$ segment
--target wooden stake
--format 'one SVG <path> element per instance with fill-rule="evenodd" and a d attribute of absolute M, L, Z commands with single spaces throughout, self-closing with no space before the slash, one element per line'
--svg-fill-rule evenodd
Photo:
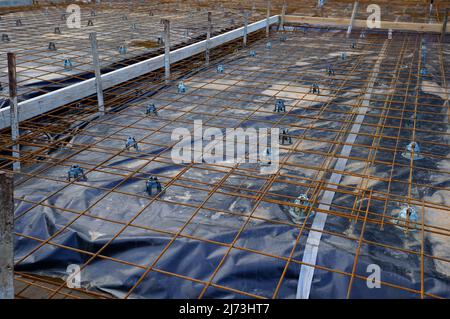
<path fill-rule="evenodd" d="M 210 54 L 209 50 L 210 46 L 210 41 L 212 30 L 212 23 L 211 12 L 208 12 L 208 24 L 206 44 L 205 57 L 206 65 L 209 65 L 210 61 Z"/>
<path fill-rule="evenodd" d="M 165 74 L 165 78 L 166 84 L 170 84 L 170 21 L 166 19 L 164 19 L 160 22 L 162 22 L 164 26 L 164 39 L 165 49 L 164 60 Z"/>
<path fill-rule="evenodd" d="M 280 19 L 280 28 L 278 29 L 284 29 L 284 25 L 286 12 L 287 8 L 287 4 L 286 0 L 285 0 L 283 4 L 282 11 Z"/>
<path fill-rule="evenodd" d="M 247 46 L 247 41 L 248 25 L 248 12 L 244 12 L 244 22 L 243 39 L 243 43 L 244 47 Z"/>
<path fill-rule="evenodd" d="M 9 88 L 10 104 L 10 119 L 11 135 L 13 144 L 12 149 L 12 156 L 16 158 L 13 164 L 13 171 L 20 171 L 21 167 L 20 162 L 20 144 L 18 144 L 18 140 L 20 136 L 19 130 L 18 111 L 17 85 L 16 62 L 16 55 L 13 53 L 7 53 L 8 67 Z"/>
<path fill-rule="evenodd" d="M 14 235 L 14 213 L 13 190 L 13 178 L 10 174 L 0 171 L 0 299 L 14 299 L 14 259 L 13 261 L 14 251 L 13 241 Z"/>
<path fill-rule="evenodd" d="M 346 36 L 348 38 L 350 35 L 352 31 L 353 24 L 355 19 L 358 7 L 358 1 L 355 1 L 351 18 L 350 23 L 348 27 L 348 28 Z"/>
<path fill-rule="evenodd" d="M 92 54 L 93 58 L 93 63 L 95 74 L 96 86 L 98 102 L 98 110 L 100 115 L 103 116 L 105 113 L 104 100 L 103 91 L 103 87 L 101 77 L 100 64 L 99 60 L 97 40 L 96 33 L 94 32 L 95 33 L 90 33 L 91 45 Z"/>
<path fill-rule="evenodd" d="M 448 9 L 449 11 L 448 7 L 445 11 L 445 14 L 442 29 L 441 36 L 441 40 L 440 38 L 441 43 L 444 43 L 445 41 L 445 37 L 447 28 L 448 16 Z"/>
<path fill-rule="evenodd" d="M 271 1 L 272 0 L 268 0 L 267 3 L 267 7 L 266 24 L 266 37 L 269 37 L 270 35 L 270 25 L 269 21 L 270 17 Z"/>

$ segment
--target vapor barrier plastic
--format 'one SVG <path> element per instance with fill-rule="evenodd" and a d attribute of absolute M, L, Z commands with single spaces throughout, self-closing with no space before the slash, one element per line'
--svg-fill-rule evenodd
<path fill-rule="evenodd" d="M 135 171 L 159 152 L 169 156 L 171 150 L 142 143 L 139 155 L 133 158 L 96 152 L 91 148 L 73 156 L 70 160 L 86 162 L 93 166 L 106 161 L 99 170 L 88 172 L 87 180 L 71 184 L 65 183 L 68 167 L 56 165 L 45 171 L 45 175 L 59 181 L 42 180 L 33 177 L 16 189 L 16 232 L 26 236 L 17 236 L 15 245 L 16 261 L 20 260 L 40 244 L 29 237 L 46 240 L 76 218 L 75 222 L 52 240 L 54 244 L 66 246 L 94 254 L 114 237 L 134 216 L 139 215 L 100 255 L 142 266 L 137 267 L 97 257 L 81 272 L 82 287 L 123 298 L 180 229 L 193 215 L 196 207 L 207 198 L 208 192 L 191 188 L 189 182 L 183 181 L 184 187 L 172 185 L 166 189 L 161 201 L 154 201 L 145 193 L 145 178 L 152 174 L 163 175 L 160 179 L 164 187 L 182 168 L 170 163 L 150 163 L 130 178 L 111 174 Z M 288 206 L 262 201 L 255 210 L 255 202 L 244 197 L 228 196 L 219 193 L 213 195 L 181 233 L 208 240 L 200 241 L 179 236 L 154 266 L 162 272 L 151 271 L 131 294 L 131 298 L 197 298 L 204 284 L 163 273 L 169 272 L 207 282 L 229 248 L 206 241 L 230 244 L 252 210 L 267 219 L 290 222 L 289 226 L 252 219 L 236 241 L 237 246 L 288 258 L 301 227 L 290 219 Z M 413 254 L 381 246 L 362 244 L 356 270 L 357 275 L 368 276 L 368 265 L 375 264 L 382 268 L 382 282 L 421 291 L 421 233 L 412 231 L 406 234 L 396 226 L 387 224 L 382 232 L 379 225 L 367 223 L 363 239 L 417 252 Z M 286 264 L 283 260 L 233 248 L 214 278 L 213 283 L 265 297 L 271 297 Z M 17 265 L 16 271 L 66 279 L 68 264 L 84 264 L 92 256 L 53 245 L 45 245 Z M 316 265 L 347 273 L 352 273 L 358 241 L 324 232 L 319 247 Z M 76 144 L 103 146 L 123 150 L 126 136 L 133 135 L 139 142 L 149 132 L 130 128 L 119 132 L 119 127 L 91 123 L 70 142 Z M 258 105 L 273 109 L 273 100 L 262 99 L 261 94 L 266 88 L 256 88 L 248 94 L 246 86 L 230 86 L 227 91 L 200 89 L 203 94 L 211 94 L 207 100 L 192 94 L 198 90 L 188 84 L 188 93 L 172 104 L 172 108 L 194 107 L 198 103 L 212 103 L 216 106 L 227 97 L 249 94 Z M 310 298 L 343 298 L 347 296 L 350 276 L 316 267 L 312 283 Z M 250 66 L 257 69 L 261 77 L 275 72 L 282 60 L 302 59 L 293 55 L 287 56 L 272 54 L 272 65 L 263 59 L 242 58 L 231 61 L 226 67 L 235 70 L 228 78 L 251 83 L 259 78 L 244 69 Z M 424 285 L 427 293 L 450 298 L 449 267 L 427 257 L 424 269 Z M 302 235 L 289 265 L 278 295 L 279 298 L 295 298 L 304 246 L 308 233 L 307 228 Z M 418 294 L 383 285 L 378 289 L 369 289 L 365 280 L 354 278 L 350 298 L 419 298 Z M 325 231 L 358 238 L 363 228 L 362 221 L 352 222 L 346 218 L 328 214 Z M 436 179 L 430 170 L 438 166 L 436 160 L 424 158 L 415 172 L 415 183 L 449 187 L 449 179 Z M 361 131 L 373 135 L 373 125 L 378 122 L 384 98 L 379 98 L 379 102 L 371 103 Z M 226 173 L 225 167 L 222 172 L 205 171 L 190 169 L 186 174 L 191 178 L 215 185 Z M 355 196 L 337 192 L 331 205 L 331 211 L 352 211 Z M 392 107 L 384 136 L 396 136 L 399 127 L 406 128 L 409 122 L 398 123 L 399 108 Z M 304 187 L 274 182 L 270 192 L 295 197 L 306 191 Z M 398 182 L 371 182 L 368 188 L 404 195 L 406 186 Z M 358 94 L 343 94 L 330 101 L 329 109 L 348 111 L 351 107 L 344 103 L 356 98 Z M 245 296 L 210 285 L 204 298 L 241 298 Z M 176 95 L 176 87 L 170 87 L 153 96 L 151 101 L 162 107 Z M 292 161 L 320 165 L 323 159 L 312 153 L 293 154 Z M 314 117 L 323 102 L 318 102 L 304 109 L 290 110 L 290 114 Z M 257 115 L 242 123 L 241 127 L 259 127 L 258 119 L 277 121 L 277 115 Z M 158 129 L 165 124 L 157 118 L 143 117 L 137 125 L 149 129 Z M 153 134 L 144 141 L 169 146 L 171 134 Z M 391 166 L 375 163 L 371 169 L 374 176 L 388 176 L 391 172 Z M 424 152 L 447 156 L 448 149 L 425 143 L 421 146 Z M 416 199 L 431 198 L 439 191 L 419 187 L 413 191 Z M 334 113 L 325 124 L 330 129 L 340 130 L 338 119 L 345 120 L 344 113 Z M 444 120 L 446 113 L 428 114 L 418 116 L 417 127 L 426 125 L 425 119 Z M 419 100 L 443 106 L 444 100 L 420 90 Z M 400 166 L 393 171 L 392 181 L 406 181 L 410 171 Z M 302 178 L 314 177 L 314 173 L 288 166 L 283 171 Z M 426 237 L 425 253 L 432 255 L 443 243 Z M 212 68 L 187 79 L 202 81 L 214 78 L 217 72 Z M 128 125 L 132 118 L 110 114 L 103 118 L 112 123 Z M 287 69 L 284 81 L 296 81 L 300 68 L 293 61 L 291 69 Z M 143 114 L 146 103 L 134 103 L 126 108 L 126 114 Z M 244 184 L 248 191 L 258 190 L 264 183 L 257 179 L 247 179 Z M 419 140 L 442 142 L 440 134 L 428 134 L 417 132 Z M 302 117 L 289 117 L 282 123 L 303 126 L 310 121 Z M 353 147 L 350 158 L 367 158 L 367 148 Z M 372 201 L 369 211 L 381 213 L 385 210 L 384 201 Z M 336 132 L 312 130 L 314 137 L 334 139 Z M 370 53 L 360 68 L 370 69 L 377 57 Z M 392 153 L 378 152 L 375 158 L 387 162 L 392 161 Z M 358 135 L 355 144 L 371 145 L 370 136 Z M 412 113 L 416 87 L 410 86 L 411 100 L 405 108 Z M 303 70 L 322 72 L 326 61 L 320 65 L 307 65 Z M 386 211 L 393 216 L 400 206 L 389 200 Z M 357 184 L 347 174 L 338 188 Z M 66 149 L 51 154 L 56 159 L 66 157 L 72 150 Z M 380 142 L 383 147 L 394 147 L 395 140 L 383 137 Z M 263 42 L 255 45 L 260 56 L 268 55 Z M 45 202 L 29 211 L 30 204 L 19 199 Z M 376 94 L 385 90 L 383 80 L 375 84 Z M 408 160 L 399 154 L 395 158 L 395 163 L 408 164 Z M 165 113 L 164 108 L 159 115 L 165 119 L 183 114 Z M 401 132 L 406 139 L 399 147 L 403 149 L 411 132 L 405 129 Z M 236 102 L 234 107 L 242 107 L 243 115 L 250 103 Z M 106 191 L 116 187 L 120 192 L 140 195 L 138 197 Z M 241 185 L 244 181 L 235 177 L 228 182 L 232 185 Z M 363 163 L 350 159 L 347 170 Z M 311 144 L 311 150 L 325 151 L 327 147 Z M 387 75 L 390 66 L 382 63 L 380 72 Z M 90 215 L 100 217 L 78 216 L 88 207 Z M 221 214 L 220 210 L 233 211 L 242 215 Z M 444 123 L 435 127 L 436 132 L 447 129 Z M 365 74 L 354 75 L 354 81 L 364 79 Z M 220 118 L 231 125 L 235 124 L 232 118 Z M 299 128 L 291 133 L 300 136 L 304 130 Z M 303 79 L 299 83 L 307 87 L 310 82 Z M 397 87 L 407 87 L 406 78 Z M 82 132 L 90 132 L 100 137 L 88 136 Z M 364 211 L 368 204 L 366 200 L 360 209 Z M 313 220 L 308 220 L 305 226 L 310 227 Z M 394 103 L 404 104 L 399 97 Z M 432 106 L 420 109 L 433 111 Z M 113 219 L 115 223 L 98 218 Z M 189 203 L 192 207 L 175 203 Z M 329 55 L 330 62 L 337 57 Z M 100 142 L 101 137 L 110 137 Z"/>

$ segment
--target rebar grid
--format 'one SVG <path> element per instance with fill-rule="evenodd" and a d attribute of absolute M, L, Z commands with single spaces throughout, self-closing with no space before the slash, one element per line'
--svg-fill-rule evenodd
<path fill-rule="evenodd" d="M 162 38 L 163 30 L 160 20 L 170 18 L 172 25 L 171 45 L 173 49 L 183 44 L 195 42 L 206 37 L 207 23 L 207 9 L 211 7 L 214 34 L 219 34 L 243 25 L 243 16 L 239 11 L 233 8 L 228 9 L 218 4 L 207 6 L 199 6 L 195 1 L 183 3 L 171 1 L 154 3 L 154 1 L 128 1 L 101 4 L 81 5 L 81 28 L 71 27 L 70 13 L 66 13 L 67 5 L 47 6 L 40 5 L 37 9 L 27 11 L 4 13 L 0 22 L 0 32 L 10 39 L 1 43 L 0 51 L 2 55 L 12 51 L 17 54 L 19 96 L 21 101 L 93 77 L 93 72 L 89 33 L 97 31 L 101 68 L 106 72 L 136 63 L 146 58 L 160 54 L 164 46 L 157 39 Z M 252 22 L 263 18 L 255 9 L 249 19 Z M 68 58 L 73 65 L 66 68 L 63 62 Z M 8 93 L 6 87 L 1 94 L 7 99 Z M 0 60 L 0 67 L 6 68 L 5 60 Z M 0 81 L 7 84 L 7 78 L 1 77 Z M 126 50 L 122 52 L 119 50 L 122 45 Z M 50 50 L 50 42 L 56 46 Z"/>
<path fill-rule="evenodd" d="M 285 216 L 271 216 L 266 213 L 267 206 L 302 207 L 310 217 L 313 211 L 326 213 L 333 218 L 321 232 L 329 238 L 348 242 L 354 259 L 351 269 L 340 269 L 338 265 L 314 264 L 315 270 L 336 274 L 348 279 L 347 298 L 352 298 L 352 288 L 355 282 L 367 280 L 367 274 L 358 267 L 365 256 L 375 247 L 388 254 L 404 254 L 410 262 L 410 271 L 419 273 L 408 285 L 399 285 L 383 279 L 381 285 L 420 297 L 443 298 L 430 291 L 425 282 L 432 273 L 430 263 L 448 272 L 449 255 L 425 246 L 425 240 L 446 248 L 450 229 L 445 219 L 449 211 L 447 182 L 448 178 L 448 103 L 446 43 L 440 43 L 437 35 L 398 33 L 383 52 L 387 35 L 374 33 L 363 39 L 344 40 L 342 32 L 330 34 L 308 28 L 308 32 L 285 32 L 288 41 L 280 42 L 278 33 L 271 35 L 272 49 L 268 50 L 259 35 L 254 35 L 252 48 L 258 52 L 257 58 L 248 57 L 248 48 L 228 55 L 216 53 L 213 66 L 203 68 L 199 56 L 174 65 L 173 80 L 186 75 L 187 95 L 177 94 L 175 86 L 166 87 L 158 71 L 106 91 L 105 102 L 112 110 L 104 117 L 96 117 L 96 97 L 92 97 L 20 124 L 25 133 L 20 138 L 22 164 L 31 168 L 18 173 L 21 177 L 16 186 L 17 222 L 41 209 L 50 209 L 70 219 L 44 239 L 16 232 L 16 237 L 35 242 L 35 247 L 21 256 L 16 266 L 48 249 L 55 248 L 78 253 L 84 257 L 83 272 L 99 259 L 137 270 L 139 275 L 122 297 L 138 297 L 136 291 L 144 281 L 156 275 L 172 277 L 195 284 L 198 297 L 208 297 L 209 292 L 223 290 L 241 297 L 266 298 L 283 297 L 287 273 L 303 264 L 300 253 L 312 228 L 308 217 L 299 225 Z M 269 176 L 261 175 L 257 166 L 245 164 L 174 164 L 168 151 L 176 143 L 169 138 L 175 127 L 191 127 L 195 119 L 202 119 L 204 127 L 241 127 L 251 122 L 260 127 L 289 127 L 294 139 L 293 145 L 281 145 L 279 172 Z M 223 267 L 240 254 L 257 255 L 260 260 L 280 264 L 272 291 L 256 292 L 258 287 L 229 287 L 220 277 Z M 199 279 L 161 266 L 169 250 L 180 241 L 200 242 L 216 248 L 221 257 L 208 274 Z M 107 251 L 128 231 L 152 232 L 167 237 L 167 243 L 151 261 L 141 264 L 109 256 Z M 60 237 L 82 219 L 117 225 L 117 231 L 106 244 L 91 250 L 61 244 Z M 240 239 L 258 224 L 281 226 L 292 240 L 284 242 L 284 251 L 273 251 L 269 242 L 263 249 L 255 249 L 250 241 Z M 233 228 L 233 240 L 225 242 L 210 239 L 208 235 L 195 232 L 213 214 L 237 219 L 240 226 Z M 32 287 L 42 288 L 46 297 L 78 298 L 63 282 L 57 283 L 17 270 L 18 280 L 27 286 L 16 295 Z M 139 216 L 152 213 L 162 203 L 181 215 L 176 227 L 140 224 Z M 105 214 L 109 196 L 123 196 L 124 200 L 143 202 L 142 208 L 127 216 Z M 163 182 L 165 194 L 149 197 L 141 190 L 125 186 L 131 181 L 145 181 L 150 172 Z M 340 155 L 363 102 L 370 105 L 349 157 Z M 419 213 L 420 221 L 407 223 L 406 231 L 395 226 L 396 213 L 402 205 L 415 206 Z M 100 195 L 80 209 L 71 204 L 67 189 L 82 191 L 93 190 Z M 406 145 L 412 141 L 418 142 L 426 162 L 402 158 Z M 87 181 L 65 181 L 65 173 L 72 164 L 79 164 L 86 171 Z M 434 79 L 420 75 L 422 65 L 420 43 L 425 37 L 428 45 L 428 66 Z M 383 55 L 372 96 L 366 100 L 364 93 L 370 84 L 368 79 L 376 60 Z M 331 208 L 322 211 L 318 208 L 323 192 L 328 190 L 337 192 Z M 123 150 L 124 141 L 130 133 L 136 137 L 142 150 L 136 152 Z M 245 211 L 219 205 L 228 198 L 251 203 Z M 286 99 L 287 113 L 275 115 L 272 110 L 275 98 Z M 158 117 L 148 117 L 143 113 L 148 102 L 158 104 Z M 309 194 L 310 206 L 304 206 L 293 203 L 299 193 Z M 0 136 L 2 150 L 6 155 L 12 144 L 6 132 Z M 405 246 L 383 240 L 393 234 L 410 243 Z M 198 200 L 182 200 L 173 194 L 195 192 Z M 333 167 L 339 158 L 347 158 L 346 171 L 338 171 Z M 167 173 L 154 173 L 153 169 L 166 165 L 178 167 Z M 96 178 L 118 181 L 109 187 L 96 185 Z M 310 84 L 319 82 L 322 92 L 317 95 L 309 93 Z M 344 175 L 340 183 L 333 183 L 328 180 L 333 172 Z M 213 68 L 219 61 L 226 66 L 225 74 L 217 74 Z M 13 157 L 1 154 L 5 161 L 0 168 L 8 169 Z M 324 71 L 330 62 L 337 73 L 331 78 Z M 218 228 L 222 222 L 210 218 L 206 226 Z M 92 297 L 110 297 L 94 292 L 81 290 Z M 135 162 L 134 169 L 119 164 L 126 161 Z M 38 181 L 46 185 L 46 189 L 33 189 Z M 349 56 L 344 60 L 340 60 L 339 53 L 346 51 Z M 357 41 L 357 49 L 350 49 L 351 41 Z M 342 224 L 349 230 L 342 233 Z"/>
<path fill-rule="evenodd" d="M 162 38 L 163 29 L 160 20 L 167 18 L 173 21 L 171 45 L 175 48 L 182 43 L 193 42 L 206 37 L 207 23 L 206 15 L 208 10 L 212 13 L 213 31 L 216 35 L 244 24 L 242 12 L 246 10 L 250 12 L 250 23 L 264 18 L 267 2 L 263 0 L 246 2 L 236 1 L 223 3 L 219 1 L 163 1 L 147 1 L 113 1 L 97 4 L 79 4 L 81 8 L 81 28 L 71 28 L 67 22 L 71 13 L 66 13 L 67 5 L 54 5 L 44 2 L 27 10 L 1 9 L 0 34 L 9 36 L 9 41 L 1 41 L 0 46 L 0 55 L 13 51 L 17 54 L 19 100 L 22 101 L 86 79 L 93 77 L 92 59 L 90 49 L 89 32 L 98 32 L 100 62 L 104 72 L 120 68 L 161 53 L 162 47 L 157 38 Z M 385 8 L 383 17 L 388 20 L 400 16 L 408 21 L 428 22 L 427 14 L 428 6 L 419 1 L 413 1 L 406 3 L 391 0 Z M 318 11 L 316 0 L 288 3 L 287 12 L 296 14 L 330 16 L 346 16 L 354 1 L 346 1 L 330 4 Z M 279 14 L 283 5 L 284 0 L 272 1 L 272 11 Z M 438 21 L 444 4 L 437 4 L 433 19 Z M 2 91 L 3 103 L 7 103 L 8 92 L 6 86 Z M 69 59 L 73 65 L 65 69 L 64 59 Z M 7 84 L 7 77 L 1 76 L 0 83 Z M 0 67 L 6 68 L 6 60 L 0 60 Z M 126 47 L 126 53 L 119 53 L 120 46 Z M 50 43 L 54 43 L 56 50 L 49 50 Z M 370 4 L 363 0 L 362 5 Z"/>

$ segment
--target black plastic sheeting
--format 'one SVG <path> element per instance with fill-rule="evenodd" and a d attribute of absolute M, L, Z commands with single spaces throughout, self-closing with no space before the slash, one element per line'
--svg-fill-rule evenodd
<path fill-rule="evenodd" d="M 16 207 L 16 232 L 44 241 L 77 217 L 76 212 L 81 212 L 105 195 L 104 191 L 82 186 L 89 185 L 110 189 L 120 184 L 119 190 L 145 196 L 145 187 L 142 180 L 131 178 L 123 183 L 122 177 L 107 173 L 121 167 L 136 169 L 140 164 L 139 160 L 117 156 L 106 163 L 102 171 L 90 172 L 86 181 L 67 186 L 65 182 L 50 182 L 32 178 L 17 188 L 15 197 L 38 201 L 59 190 L 43 202 L 75 212 L 66 212 L 45 206 L 39 206 L 28 211 L 30 204 L 18 200 Z M 267 297 L 272 296 L 285 265 L 282 260 L 233 249 L 212 282 L 220 285 Z M 204 206 L 239 212 L 244 216 L 236 216 L 202 209 L 182 233 L 227 244 L 232 242 L 255 203 L 247 199 L 216 194 Z M 154 267 L 207 282 L 228 248 L 182 237 L 177 238 Z M 356 271 L 360 275 L 367 276 L 367 266 L 371 264 L 381 265 L 382 280 L 400 286 L 420 290 L 420 256 L 363 244 Z M 148 267 L 171 240 L 172 235 L 130 226 L 115 239 L 101 255 Z M 124 297 L 146 270 L 100 258 L 95 258 L 82 272 L 82 286 L 87 289 L 104 292 L 120 298 Z M 53 239 L 53 243 L 95 253 L 106 244 L 122 229 L 123 225 L 82 215 L 69 227 Z M 287 257 L 300 229 L 252 220 L 242 233 L 235 245 Z M 16 270 L 46 276 L 67 278 L 66 267 L 71 264 L 83 265 L 91 256 L 46 244 L 17 265 Z M 197 298 L 203 288 L 202 284 L 151 271 L 131 294 L 130 298 Z M 193 215 L 194 208 L 156 201 L 143 211 L 133 224 L 174 233 Z M 351 273 L 354 261 L 357 242 L 340 237 L 323 234 L 316 265 Z M 116 193 L 105 197 L 90 210 L 91 215 L 127 222 L 151 200 Z M 345 298 L 348 292 L 349 276 L 315 269 L 310 298 Z M 406 234 L 396 227 L 387 225 L 382 233 L 377 225 L 367 224 L 364 237 L 369 240 L 420 251 L 420 241 L 417 234 Z M 351 290 L 351 298 L 418 298 L 420 295 L 385 286 L 379 289 L 369 289 L 365 281 L 355 278 Z M 425 291 L 444 297 L 450 297 L 450 281 L 448 276 L 436 270 L 432 260 L 425 263 Z M 164 195 L 163 199 L 200 204 L 208 193 L 187 188 L 169 187 Z M 278 296 L 280 298 L 296 298 L 300 264 L 290 263 Z M 361 223 L 353 224 L 347 219 L 329 215 L 325 230 L 357 237 L 361 230 Z M 262 202 L 254 214 L 277 220 L 289 220 L 288 207 Z M 40 242 L 17 235 L 15 245 L 16 263 L 37 246 Z M 150 174 L 177 175 L 180 167 L 162 163 L 142 169 L 142 179 Z M 206 290 L 205 298 L 241 298 L 245 296 L 211 286 Z M 94 164 L 104 161 L 107 155 L 85 151 L 72 158 Z M 223 177 L 220 173 L 194 171 L 188 176 L 213 183 Z M 295 185 L 286 190 L 283 185 L 275 185 L 270 192 L 297 196 L 305 190 Z M 114 131 L 112 126 L 86 125 L 85 130 L 106 136 Z M 68 168 L 56 165 L 44 173 L 63 181 Z M 304 231 L 292 258 L 301 262 L 308 231 Z M 96 142 L 95 138 L 80 134 L 74 138 L 73 143 L 88 144 Z M 352 201 L 337 193 L 333 204 L 352 207 Z M 150 156 L 165 150 L 159 148 L 144 147 L 141 152 Z M 245 185 L 250 191 L 261 186 L 260 180 L 247 180 Z M 124 144 L 114 140 L 105 140 L 101 144 L 120 149 Z M 139 123 L 155 129 L 160 125 L 156 119 Z M 125 118 L 108 115 L 108 120 L 127 125 Z M 162 144 L 170 141 L 161 136 L 153 136 L 152 141 Z M 405 179 L 406 171 L 399 170 L 392 179 Z M 131 129 L 120 134 L 133 134 L 139 140 L 141 132 Z M 314 158 L 304 154 L 296 160 L 314 162 Z M 392 193 L 403 192 L 402 186 L 393 185 Z M 66 156 L 71 150 L 62 150 L 53 156 Z M 175 92 L 172 87 L 169 92 L 163 91 L 153 99 Z M 144 109 L 130 106 L 129 115 Z M 432 243 L 426 242 L 426 252 L 432 254 Z M 340 103 L 351 97 L 340 97 L 333 103 Z M 301 176 L 308 177 L 306 172 L 290 171 Z M 428 182 L 431 177 L 426 175 L 419 177 Z M 230 180 L 235 185 L 239 185 L 242 180 Z M 204 79 L 215 71 L 201 75 Z M 408 162 L 399 155 L 397 161 Z M 248 122 L 244 126 L 252 126 L 256 123 Z M 421 197 L 433 195 L 422 192 Z M 427 163 L 425 158 L 425 165 L 434 166 L 432 162 Z M 399 207 L 388 207 L 389 212 Z M 364 156 L 353 152 L 351 156 Z M 372 206 L 371 210 L 384 209 Z M 330 128 L 338 125 L 330 122 Z M 439 150 L 445 155 L 448 150 Z M 388 154 L 378 154 L 382 158 Z"/>

